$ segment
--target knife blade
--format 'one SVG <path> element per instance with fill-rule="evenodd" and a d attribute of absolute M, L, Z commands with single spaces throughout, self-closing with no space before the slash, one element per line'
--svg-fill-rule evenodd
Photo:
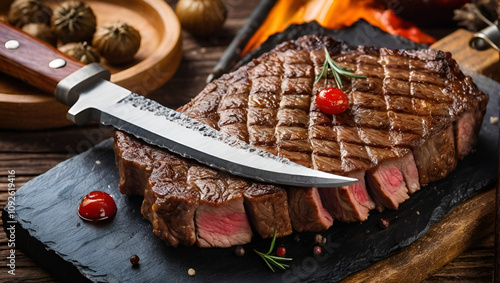
<path fill-rule="evenodd" d="M 151 144 L 165 148 L 184 157 L 191 158 L 209 166 L 240 176 L 270 183 L 294 186 L 311 187 L 337 187 L 353 184 L 359 180 L 327 173 L 311 169 L 273 155 L 188 117 L 178 112 L 163 106 L 156 102 L 134 93 L 109 81 L 110 72 L 100 64 L 84 65 L 58 51 L 52 47 L 0 21 L 0 71 L 19 78 L 28 83 L 50 93 L 54 93 L 57 100 L 71 107 L 68 112 L 68 118 L 79 126 L 93 120 L 129 133 Z"/>

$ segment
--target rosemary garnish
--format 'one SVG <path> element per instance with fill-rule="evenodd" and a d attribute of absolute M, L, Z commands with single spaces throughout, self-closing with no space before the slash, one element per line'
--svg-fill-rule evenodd
<path fill-rule="evenodd" d="M 265 254 L 254 249 L 254 250 L 264 261 L 270 269 L 274 272 L 275 272 L 272 266 L 273 265 L 281 269 L 281 270 L 285 270 L 290 267 L 289 265 L 282 263 L 278 262 L 281 261 L 291 261 L 292 259 L 293 258 L 289 258 L 276 256 L 271 255 L 272 250 L 273 251 L 276 239 L 277 234 L 277 230 L 275 230 L 273 238 L 271 244 L 270 248 L 266 254 L 265 252 Z"/>
<path fill-rule="evenodd" d="M 324 47 L 325 53 L 325 61 L 321 72 L 316 78 L 315 83 L 317 83 L 322 77 L 327 76 L 328 72 L 328 68 L 329 69 L 331 70 L 337 84 L 339 88 L 342 88 L 343 86 L 340 76 L 341 75 L 352 78 L 359 78 L 366 79 L 366 76 L 358 75 L 354 74 L 352 68 L 343 67 L 338 65 L 332 58 L 329 53 L 326 47 Z"/>

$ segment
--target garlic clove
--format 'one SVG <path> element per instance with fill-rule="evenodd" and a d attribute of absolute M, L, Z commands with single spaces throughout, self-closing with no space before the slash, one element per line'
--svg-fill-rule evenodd
<path fill-rule="evenodd" d="M 121 21 L 98 27 L 92 44 L 107 61 L 114 64 L 123 64 L 132 61 L 140 47 L 141 37 L 140 33 L 133 27 Z"/>
<path fill-rule="evenodd" d="M 64 45 L 69 42 L 82 42 L 84 41 L 91 42 L 96 28 L 96 18 L 90 6 L 84 2 L 71 0 L 63 3 L 54 10 L 54 13 L 51 19 L 52 28 L 55 33 Z"/>
<path fill-rule="evenodd" d="M 199 36 L 209 36 L 221 29 L 227 17 L 227 8 L 222 0 L 180 0 L 176 6 L 176 14 L 181 24 L 182 28 L 194 35 Z"/>
<path fill-rule="evenodd" d="M 50 27 L 44 24 L 40 23 L 31 23 L 24 25 L 22 28 L 23 31 L 55 47 L 57 44 L 57 37 L 52 31 Z"/>
<path fill-rule="evenodd" d="M 91 46 L 86 43 L 88 42 L 71 42 L 59 47 L 59 50 L 67 55 L 72 57 L 76 59 L 85 64 L 96 63 L 100 63 L 100 56 L 97 50 Z"/>
<path fill-rule="evenodd" d="M 50 20 L 53 13 L 51 8 L 46 5 L 40 0 L 15 0 L 10 6 L 9 11 L 7 17 L 8 22 L 12 25 L 16 27 L 20 28 L 29 23 L 40 23 L 50 25 Z"/>

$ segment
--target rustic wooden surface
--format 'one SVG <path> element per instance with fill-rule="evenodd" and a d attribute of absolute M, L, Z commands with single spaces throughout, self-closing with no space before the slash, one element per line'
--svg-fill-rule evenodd
<path fill-rule="evenodd" d="M 95 125 L 83 128 L 73 127 L 60 128 L 47 131 L 26 131 L 0 130 L 0 207 L 6 206 L 8 194 L 8 170 L 15 170 L 14 184 L 18 188 L 33 178 L 45 172 L 60 162 L 86 149 L 111 136 L 112 129 Z M 179 69 L 169 82 L 153 93 L 151 97 L 170 107 L 175 108 L 187 102 L 199 92 L 205 86 L 205 79 L 233 37 L 244 23 L 253 8 L 257 5 L 258 1 L 228 0 L 229 16 L 222 31 L 215 36 L 203 39 L 192 37 L 183 31 L 183 56 Z M 482 230 L 466 239 L 466 244 L 471 246 L 446 265 L 427 275 L 424 282 L 439 281 L 468 282 L 491 282 L 493 267 L 493 237 L 491 220 Z M 0 282 L 57 282 L 54 278 L 41 269 L 29 258 L 23 255 L 22 251 L 15 249 L 15 275 L 8 274 L 9 269 L 7 257 L 10 253 L 7 239 L 4 233 L 0 231 Z M 447 35 L 448 30 L 433 31 L 440 36 Z M 173 5 L 176 1 L 168 0 L 169 4 Z M 371 277 L 376 279 L 378 275 L 374 273 Z M 381 269 L 379 274 L 385 271 Z"/>
<path fill-rule="evenodd" d="M 127 6 L 119 6 L 125 2 L 121 0 L 86 0 L 96 15 L 98 25 L 103 25 L 122 20 L 139 30 L 141 34 L 141 45 L 133 60 L 125 64 L 110 64 L 104 58 L 100 61 L 111 73 L 111 81 L 140 94 L 146 95 L 157 89 L 170 79 L 177 69 L 180 63 L 182 53 L 181 28 L 173 9 L 162 0 L 141 0 L 127 1 Z M 0 73 L 0 128 L 29 130 L 46 129 L 72 125 L 66 118 L 67 107 L 59 103 L 52 97 L 41 91 L 51 81 L 35 75 L 36 84 L 39 89 L 30 86 L 19 80 L 14 80 L 9 76 Z M 23 43 L 17 51 L 27 55 L 34 55 L 26 62 L 32 62 L 37 71 L 42 71 L 47 64 L 42 62 L 56 56 L 42 56 L 40 47 L 36 48 Z M 57 74 L 52 83 L 52 87 L 71 69 L 67 67 L 50 72 Z M 3 0 L 0 9 L 0 17 L 9 13 L 6 4 L 14 0 Z M 46 0 L 44 1 L 54 9 L 61 2 L 57 0 Z M 17 69 L 10 67 L 7 72 L 13 74 Z M 17 123 L 19 116 L 22 116 L 22 123 Z M 24 68 L 17 71 L 23 75 Z M 15 54 L 15 52 L 4 52 L 4 54 Z M 18 55 L 12 57 L 22 59 Z M 4 65 L 0 60 L 0 67 Z"/>

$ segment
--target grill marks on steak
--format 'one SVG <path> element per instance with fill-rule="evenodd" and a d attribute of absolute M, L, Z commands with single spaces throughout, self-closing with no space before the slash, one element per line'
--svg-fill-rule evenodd
<path fill-rule="evenodd" d="M 226 76 L 206 89 L 222 99 L 220 105 L 228 105 L 234 95 L 227 86 L 243 82 L 245 87 L 240 89 L 241 102 L 232 108 L 232 114 L 237 116 L 239 135 L 252 144 L 306 166 L 331 173 L 348 174 L 356 172 L 361 176 L 367 171 L 373 185 L 379 184 L 377 188 L 368 190 L 362 183 L 354 188 L 343 188 L 333 193 L 320 189 L 323 203 L 314 202 L 314 190 L 306 190 L 310 194 L 301 201 L 294 201 L 295 193 L 288 193 L 291 216 L 315 206 L 318 224 L 322 222 L 322 204 L 338 219 L 353 221 L 366 219 L 369 210 L 374 207 L 373 197 L 378 208 L 395 208 L 412 193 L 429 182 L 441 178 L 455 168 L 453 159 L 464 157 L 463 152 L 457 155 L 455 146 L 446 141 L 459 140 L 464 152 L 469 152 L 475 141 L 487 100 L 487 96 L 477 90 L 469 78 L 464 76 L 448 53 L 430 50 L 418 51 L 403 51 L 369 47 L 354 48 L 326 37 L 306 36 L 294 41 L 286 42 L 237 71 Z M 320 112 L 315 105 L 315 96 L 322 88 L 337 87 L 335 81 L 331 76 L 314 84 L 315 76 L 321 72 L 325 56 L 322 46 L 327 46 L 331 55 L 340 65 L 354 69 L 357 74 L 366 75 L 367 79 L 343 79 L 344 89 L 351 101 L 350 108 L 342 114 L 331 116 Z M 445 156 L 454 156 L 449 158 L 434 156 L 433 160 L 428 162 L 424 151 L 433 147 L 432 140 L 448 147 Z M 224 132 L 230 124 L 221 113 L 221 107 L 210 109 L 205 108 L 204 116 L 221 117 L 217 125 Z M 195 100 L 180 109 L 195 118 L 192 111 L 200 111 L 204 99 Z M 454 126 L 464 134 L 454 133 L 445 136 L 443 130 Z M 306 230 L 301 222 L 292 220 L 295 230 Z M 390 187 L 379 186 L 390 181 L 400 180 L 399 185 Z M 355 199 L 354 195 L 365 196 L 362 207 Z M 381 178 L 385 175 L 394 177 L 385 181 Z M 343 207 L 342 212 L 335 212 L 335 207 Z M 440 174 L 436 171 L 441 166 L 445 166 Z M 404 165 L 399 159 L 407 161 Z M 470 111 L 470 115 L 461 114 Z"/>
<path fill-rule="evenodd" d="M 371 47 L 352 47 L 329 37 L 312 35 L 286 42 L 237 70 L 211 83 L 192 101 L 179 109 L 187 115 L 269 152 L 317 170 L 359 177 L 361 182 L 352 186 L 332 189 L 298 188 L 287 189 L 286 196 L 282 188 L 272 186 L 273 195 L 264 194 L 257 189 L 258 194 L 243 193 L 245 209 L 256 231 L 264 237 L 269 237 L 273 231 L 265 226 L 282 225 L 271 221 L 269 215 L 285 218 L 284 214 L 271 209 L 272 205 L 263 210 L 258 207 L 277 199 L 288 206 L 289 216 L 294 229 L 298 231 L 315 231 L 327 229 L 335 218 L 344 221 L 361 221 L 366 219 L 371 209 L 395 208 L 423 185 L 442 178 L 455 168 L 457 161 L 469 153 L 475 144 L 488 97 L 477 89 L 470 78 L 463 75 L 449 53 L 429 50 L 417 51 L 393 50 Z M 325 59 L 324 45 L 336 62 L 343 66 L 352 68 L 356 74 L 365 75 L 367 79 L 353 79 L 342 77 L 344 89 L 350 99 L 350 106 L 345 113 L 333 116 L 322 113 L 315 104 L 316 94 L 325 87 L 338 87 L 331 75 L 314 84 L 315 76 L 320 73 Z M 211 182 L 216 182 L 222 176 L 215 176 Z M 234 185 L 222 184 L 227 189 Z M 266 211 L 258 216 L 257 211 Z M 143 169 L 147 173 L 151 166 Z M 279 194 L 274 189 L 281 190 Z"/>

